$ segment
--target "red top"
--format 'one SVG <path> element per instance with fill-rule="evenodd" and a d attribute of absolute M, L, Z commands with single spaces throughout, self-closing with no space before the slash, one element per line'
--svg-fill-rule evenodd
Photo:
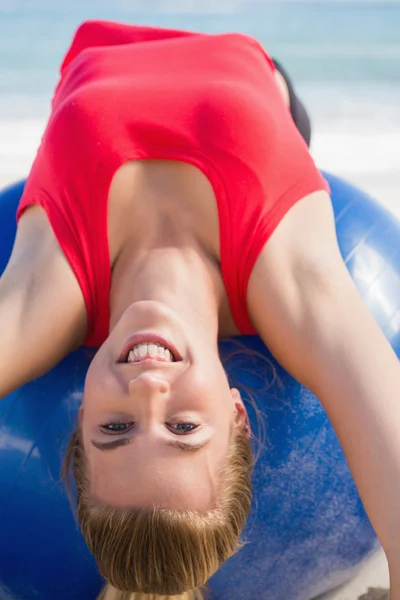
<path fill-rule="evenodd" d="M 246 295 L 248 280 L 254 264 L 264 245 L 285 214 L 296 201 L 317 190 L 329 190 L 328 185 L 317 169 L 295 125 L 275 83 L 273 63 L 258 42 L 249 36 L 238 34 L 207 35 L 102 22 L 86 22 L 79 28 L 61 67 L 61 78 L 54 96 L 51 115 L 22 197 L 18 211 L 18 219 L 28 205 L 38 203 L 44 208 L 57 238 L 80 284 L 87 307 L 89 328 L 86 344 L 99 347 L 109 334 L 109 296 L 111 273 L 107 233 L 107 203 L 110 184 L 117 169 L 126 161 L 142 159 L 164 159 L 184 161 L 198 167 L 209 180 L 217 198 L 219 219 L 221 270 L 234 319 L 240 331 L 247 334 L 255 333 L 247 312 Z"/>

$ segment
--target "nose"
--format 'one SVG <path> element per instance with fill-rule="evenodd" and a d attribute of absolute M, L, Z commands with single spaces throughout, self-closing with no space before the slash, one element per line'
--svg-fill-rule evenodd
<path fill-rule="evenodd" d="M 170 390 L 170 383 L 166 380 L 154 374 L 148 372 L 144 372 L 133 379 L 129 383 L 129 394 L 133 397 L 140 395 L 141 398 L 146 397 L 151 397 L 155 395 L 167 395 Z"/>

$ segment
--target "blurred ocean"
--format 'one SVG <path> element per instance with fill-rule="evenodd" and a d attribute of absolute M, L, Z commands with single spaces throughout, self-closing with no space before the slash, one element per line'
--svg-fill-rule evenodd
<path fill-rule="evenodd" d="M 77 26 L 86 18 L 97 18 L 210 32 L 241 31 L 256 36 L 271 54 L 281 61 L 292 76 L 299 93 L 311 113 L 314 133 L 312 152 L 320 167 L 341 175 L 361 186 L 394 210 L 400 211 L 400 85 L 400 1 L 339 0 L 293 1 L 244 0 L 70 0 L 62 4 L 52 0 L 0 0 L 0 186 L 27 175 L 47 119 L 52 91 L 57 81 L 59 64 Z"/>

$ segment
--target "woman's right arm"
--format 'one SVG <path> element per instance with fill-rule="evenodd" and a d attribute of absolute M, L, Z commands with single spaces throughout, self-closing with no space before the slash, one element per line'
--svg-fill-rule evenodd
<path fill-rule="evenodd" d="M 61 249 L 54 235 L 43 210 L 39 206 L 28 208 L 20 219 L 13 251 L 6 269 L 0 279 L 0 398 L 4 397 L 28 381 L 35 379 L 55 366 L 63 357 L 83 343 L 86 336 L 86 312 L 83 296 L 74 274 Z"/>

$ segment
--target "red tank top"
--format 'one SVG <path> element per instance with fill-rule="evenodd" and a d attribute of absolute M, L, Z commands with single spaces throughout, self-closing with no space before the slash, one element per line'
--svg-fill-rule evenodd
<path fill-rule="evenodd" d="M 109 334 L 109 296 L 111 272 L 107 233 L 107 204 L 110 185 L 116 171 L 125 161 L 145 159 L 166 159 L 184 161 L 200 169 L 212 184 L 217 200 L 219 217 L 221 270 L 234 320 L 242 333 L 255 334 L 247 312 L 246 293 L 249 276 L 259 253 L 285 214 L 296 201 L 317 190 L 328 190 L 328 185 L 317 169 L 296 127 L 275 83 L 273 63 L 258 42 L 249 36 L 238 34 L 207 35 L 102 22 L 86 22 L 79 28 L 61 67 L 61 77 L 53 99 L 51 115 L 22 197 L 17 217 L 32 203 L 42 206 L 81 287 L 87 308 L 89 328 L 86 344 L 99 347 Z"/>

